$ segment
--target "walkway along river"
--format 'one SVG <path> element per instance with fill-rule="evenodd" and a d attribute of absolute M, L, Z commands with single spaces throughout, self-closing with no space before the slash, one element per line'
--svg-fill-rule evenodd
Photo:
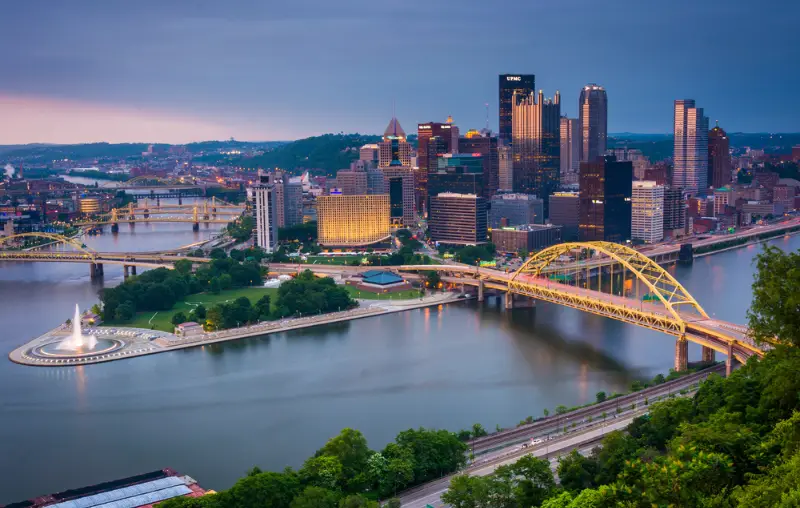
<path fill-rule="evenodd" d="M 668 336 L 556 306 L 540 304 L 536 309 L 505 310 L 493 299 L 481 306 L 473 302 L 423 309 L 116 362 L 71 368 L 30 368 L 0 360 L 0 504 L 168 466 L 196 477 L 204 487 L 226 489 L 252 465 L 278 470 L 288 465 L 296 467 L 343 427 L 362 429 L 373 448 L 380 448 L 401 430 L 419 426 L 459 429 L 480 421 L 487 428 L 512 426 L 529 415 L 538 416 L 560 404 L 570 406 L 594 400 L 596 391 L 625 391 L 632 381 L 667 371 L 673 364 L 674 341 Z M 0 263 L 0 345 L 4 358 L 12 348 L 64 321 L 79 303 L 83 308 L 95 302 L 98 286 L 91 283 L 84 265 Z M 670 267 L 675 275 L 710 313 L 731 322 L 744 323 L 754 268 L 752 261 L 760 246 L 752 246 L 698 259 L 692 267 Z M 152 250 L 173 248 L 197 241 L 210 232 L 193 233 L 184 224 L 135 226 L 135 235 L 125 226 L 116 238 L 109 234 L 84 240 L 95 250 Z M 770 242 L 787 250 L 800 248 L 800 235 Z M 105 284 L 121 282 L 121 267 L 107 269 Z M 699 348 L 692 347 L 689 358 L 699 359 Z"/>

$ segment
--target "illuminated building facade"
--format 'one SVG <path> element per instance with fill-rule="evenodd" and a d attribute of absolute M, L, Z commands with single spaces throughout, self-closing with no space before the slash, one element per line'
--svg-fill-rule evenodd
<path fill-rule="evenodd" d="M 604 87 L 591 83 L 582 88 L 579 99 L 580 154 L 580 162 L 591 162 L 605 154 L 607 143 L 607 95 Z"/>
<path fill-rule="evenodd" d="M 625 242 L 631 238 L 631 206 L 633 167 L 631 161 L 619 162 L 611 155 L 597 159 L 593 162 L 581 162 L 580 166 L 579 219 L 579 235 L 581 241 L 596 241 Z"/>
<path fill-rule="evenodd" d="M 397 225 L 401 225 L 407 227 L 411 227 L 416 224 L 416 216 L 414 174 L 413 169 L 400 166 L 391 166 L 383 168 L 384 186 L 384 194 L 389 194 L 390 204 L 390 223 Z"/>
<path fill-rule="evenodd" d="M 680 189 L 690 194 L 704 193 L 707 187 L 708 177 L 708 118 L 704 116 L 703 109 L 695 107 L 695 101 L 688 99 L 683 100 L 676 100 L 674 104 L 674 168 L 672 178 L 672 187 Z"/>
<path fill-rule="evenodd" d="M 406 140 L 406 134 L 394 116 L 389 123 L 383 135 L 383 139 L 379 144 L 378 163 L 381 168 L 393 166 L 411 167 L 411 146 Z"/>
<path fill-rule="evenodd" d="M 557 91 L 552 100 L 544 98 L 543 92 L 539 90 L 538 97 L 533 94 L 525 95 L 515 93 L 513 97 L 512 129 L 513 135 L 512 147 L 513 161 L 513 192 L 538 195 L 545 200 L 545 217 L 548 212 L 547 197 L 559 188 L 560 159 L 560 95 Z"/>
<path fill-rule="evenodd" d="M 319 196 L 317 200 L 317 207 L 318 241 L 320 245 L 333 246 L 365 246 L 382 241 L 390 236 L 389 201 L 389 195 L 385 194 L 377 195 L 341 195 Z"/>
<path fill-rule="evenodd" d="M 472 155 L 481 157 L 483 166 L 483 197 L 489 199 L 497 193 L 499 186 L 499 165 L 498 138 L 492 135 L 488 132 L 479 133 L 476 131 L 470 131 L 467 136 L 459 138 L 458 143 L 458 151 L 460 156 L 465 156 Z"/>
<path fill-rule="evenodd" d="M 512 142 L 513 133 L 512 124 L 513 98 L 514 92 L 524 96 L 534 93 L 535 87 L 535 76 L 522 74 L 503 74 L 499 76 L 499 139 L 500 145 L 509 146 Z"/>
<path fill-rule="evenodd" d="M 657 243 L 663 239 L 664 201 L 664 186 L 659 185 L 652 181 L 638 181 L 632 183 L 632 190 L 631 207 L 632 211 L 631 238 L 635 240 L 640 240 L 646 243 Z"/>
<path fill-rule="evenodd" d="M 79 209 L 80 213 L 85 214 L 95 214 L 100 212 L 101 208 L 101 203 L 99 198 L 93 198 L 81 198 L 79 202 Z"/>
<path fill-rule="evenodd" d="M 581 139 L 580 135 L 579 120 L 562 117 L 560 120 L 560 183 L 563 185 L 572 185 L 578 183 L 578 178 L 580 158 L 580 143 Z"/>
<path fill-rule="evenodd" d="M 475 194 L 441 193 L 436 196 L 430 196 L 430 210 L 428 223 L 431 240 L 445 244 L 464 245 L 476 245 L 486 243 L 487 233 L 487 213 L 486 200 Z"/>

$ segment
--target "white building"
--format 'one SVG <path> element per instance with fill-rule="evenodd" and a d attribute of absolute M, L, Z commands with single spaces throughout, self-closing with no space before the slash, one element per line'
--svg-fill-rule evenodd
<path fill-rule="evenodd" d="M 278 227 L 277 223 L 278 215 L 278 198 L 274 184 L 259 184 L 252 188 L 254 200 L 254 213 L 256 221 L 256 245 L 260 247 L 267 252 L 272 252 L 277 245 L 277 237 Z"/>
<path fill-rule="evenodd" d="M 657 243 L 663 239 L 664 209 L 664 186 L 658 185 L 653 181 L 635 181 L 632 185 L 632 218 L 631 237 L 648 243 Z"/>

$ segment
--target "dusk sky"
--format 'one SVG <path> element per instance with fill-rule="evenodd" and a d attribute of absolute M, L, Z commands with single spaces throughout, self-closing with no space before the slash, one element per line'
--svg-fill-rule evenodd
<path fill-rule="evenodd" d="M 562 92 L 562 114 L 576 117 L 579 88 L 590 81 L 605 86 L 609 98 L 609 132 L 671 133 L 673 99 L 692 98 L 729 132 L 800 132 L 800 30 L 800 2 L 793 0 L 556 0 L 501 0 L 491 1 L 437 0 L 392 2 L 357 0 L 205 0 L 68 0 L 5 0 L 0 18 L 0 144 L 39 142 L 183 142 L 209 139 L 286 140 L 329 132 L 382 133 L 395 105 L 397 117 L 408 133 L 421 121 L 443 121 L 449 113 L 463 130 L 484 127 L 488 102 L 490 127 L 497 131 L 498 73 L 532 73 L 547 97 Z"/>

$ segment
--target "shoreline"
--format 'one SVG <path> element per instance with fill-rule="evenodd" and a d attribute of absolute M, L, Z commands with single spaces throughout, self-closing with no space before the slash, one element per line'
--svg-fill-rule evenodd
<path fill-rule="evenodd" d="M 692 255 L 695 259 L 733 250 L 759 244 L 778 239 L 788 236 L 792 236 L 800 234 L 800 230 L 784 232 L 782 234 L 767 238 L 752 240 L 742 244 L 702 253 Z"/>
<path fill-rule="evenodd" d="M 402 303 L 386 301 L 370 301 L 370 305 L 346 311 L 278 321 L 269 321 L 249 326 L 208 333 L 195 338 L 183 339 L 169 333 L 137 328 L 100 326 L 95 329 L 101 334 L 123 335 L 126 337 L 124 346 L 116 352 L 82 358 L 78 357 L 45 359 L 29 354 L 34 349 L 67 337 L 69 331 L 61 325 L 19 346 L 7 354 L 11 362 L 21 365 L 41 367 L 67 367 L 103 363 L 225 342 L 270 335 L 295 330 L 377 316 L 434 306 L 466 301 L 470 298 L 460 298 L 460 293 L 449 292 L 406 301 Z"/>

